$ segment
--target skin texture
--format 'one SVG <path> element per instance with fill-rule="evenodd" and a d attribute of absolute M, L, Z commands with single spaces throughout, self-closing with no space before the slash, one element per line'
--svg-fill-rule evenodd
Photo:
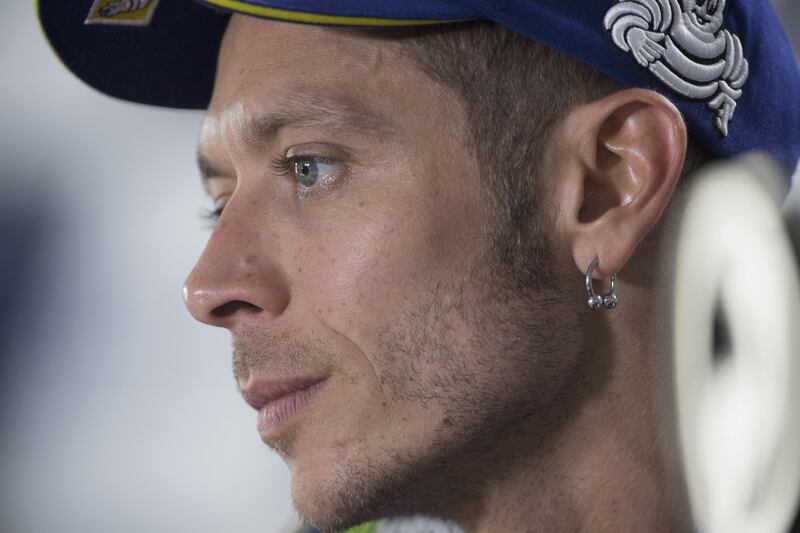
<path fill-rule="evenodd" d="M 326 378 L 318 394 L 266 443 L 279 452 L 292 472 L 292 498 L 301 517 L 324 530 L 335 530 L 372 518 L 424 512 L 453 519 L 469 531 L 672 531 L 689 527 L 680 471 L 675 462 L 664 334 L 652 321 L 653 249 L 638 244 L 657 227 L 680 174 L 686 142 L 682 118 L 666 99 L 647 91 L 622 91 L 600 101 L 575 107 L 555 128 L 539 177 L 553 210 L 543 213 L 552 245 L 551 286 L 533 290 L 503 271 L 491 252 L 491 219 L 481 188 L 481 172 L 464 142 L 466 114 L 458 99 L 384 44 L 332 29 L 233 17 L 223 42 L 214 93 L 201 134 L 200 151 L 209 195 L 224 211 L 184 289 L 188 309 L 198 320 L 231 330 L 235 375 L 243 391 L 262 378 Z M 598 280 L 618 271 L 619 308 L 608 314 L 587 308 L 582 276 L 593 257 L 599 256 Z M 304 189 L 293 169 L 275 159 L 313 156 L 324 158 L 327 180 Z"/>

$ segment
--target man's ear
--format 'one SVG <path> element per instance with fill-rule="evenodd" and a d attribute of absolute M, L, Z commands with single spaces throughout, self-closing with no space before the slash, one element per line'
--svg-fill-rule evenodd
<path fill-rule="evenodd" d="M 684 121 L 676 107 L 664 97 L 652 91 L 637 89 L 618 91 L 604 99 L 574 108 L 553 132 L 554 157 L 549 158 L 554 199 L 558 207 L 557 232 L 569 245 L 577 268 L 584 273 L 596 256 L 600 260 L 595 272 L 595 278 L 606 278 L 622 269 L 637 245 L 656 224 L 667 205 L 680 177 L 686 150 L 687 135 Z"/>

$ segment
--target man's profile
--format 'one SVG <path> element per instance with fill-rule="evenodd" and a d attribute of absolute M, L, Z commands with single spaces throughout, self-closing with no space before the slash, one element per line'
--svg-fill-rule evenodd
<path fill-rule="evenodd" d="M 234 373 L 244 399 L 258 411 L 258 433 L 290 466 L 294 505 L 307 523 L 324 531 L 339 531 L 373 519 L 421 514 L 443 517 L 470 531 L 691 531 L 693 526 L 677 449 L 672 408 L 669 341 L 654 297 L 666 234 L 664 216 L 689 173 L 711 158 L 730 156 L 775 138 L 773 154 L 785 166 L 797 164 L 797 124 L 779 112 L 755 113 L 751 95 L 777 82 L 740 69 L 744 56 L 755 66 L 754 43 L 727 50 L 731 65 L 693 74 L 709 90 L 708 98 L 674 95 L 614 41 L 597 17 L 595 34 L 565 36 L 590 50 L 579 60 L 509 28 L 509 12 L 491 6 L 494 22 L 463 15 L 469 6 L 429 6 L 412 18 L 412 6 L 359 25 L 356 12 L 313 17 L 311 7 L 290 18 L 281 7 L 229 2 L 234 14 L 219 25 L 221 42 L 214 56 L 213 90 L 185 85 L 206 110 L 198 151 L 203 182 L 212 200 L 215 228 L 183 291 L 193 317 L 232 332 Z M 682 2 L 686 13 L 714 14 L 727 3 Z M 586 306 L 591 290 L 619 299 L 612 304 Z M 650 50 L 672 58 L 659 65 L 685 66 L 670 47 Z M 519 17 L 532 17 L 538 3 L 507 8 Z M 157 103 L 175 106 L 181 95 L 176 84 Z M 789 71 L 784 92 L 800 86 L 797 69 Z M 645 2 L 633 9 L 641 19 L 657 17 Z M 405 20 L 402 28 L 374 28 L 379 20 Z M 427 17 L 451 22 L 421 26 L 407 21 Z M 635 32 L 644 28 L 627 13 L 623 21 Z M 613 80 L 605 64 L 629 74 Z M 540 1 L 542 18 L 556 4 Z M 163 4 L 148 14 L 157 25 Z M 544 40 L 557 40 L 551 30 L 541 29 Z M 608 12 L 614 1 L 588 11 Z M 778 130 L 756 135 L 768 123 Z"/>

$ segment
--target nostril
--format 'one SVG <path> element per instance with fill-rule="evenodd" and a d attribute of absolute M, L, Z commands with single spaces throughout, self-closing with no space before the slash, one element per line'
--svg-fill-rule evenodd
<path fill-rule="evenodd" d="M 288 307 L 292 291 L 281 271 L 269 258 L 252 260 L 250 265 L 243 265 L 235 253 L 220 252 L 211 248 L 207 248 L 197 265 L 188 278 L 184 287 L 184 298 L 187 308 L 196 320 L 211 325 L 230 329 L 237 327 L 239 319 L 264 321 L 275 319 Z"/>
<path fill-rule="evenodd" d="M 259 313 L 264 310 L 257 306 L 247 302 L 239 300 L 235 300 L 226 303 L 215 308 L 210 313 L 216 318 L 224 318 L 229 317 L 241 310 L 241 311 L 249 313 Z"/>

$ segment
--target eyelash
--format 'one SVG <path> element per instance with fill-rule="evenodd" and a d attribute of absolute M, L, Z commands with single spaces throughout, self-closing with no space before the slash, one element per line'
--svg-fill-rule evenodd
<path fill-rule="evenodd" d="M 224 206 L 222 206 L 212 209 L 204 208 L 200 215 L 201 219 L 209 224 L 209 229 L 213 229 L 213 227 L 217 222 L 222 213 Z"/>
<path fill-rule="evenodd" d="M 331 163 L 335 162 L 333 159 L 317 156 L 306 155 L 289 157 L 278 155 L 272 158 L 271 163 L 271 167 L 276 174 L 282 177 L 288 177 L 293 171 L 293 167 L 298 161 L 307 160 L 315 160 L 325 163 Z M 226 205 L 221 206 L 213 209 L 204 209 L 200 216 L 204 220 L 210 224 L 212 229 L 219 219 Z M 298 197 L 304 198 L 312 194 L 313 188 L 305 188 L 298 191 Z"/>
<path fill-rule="evenodd" d="M 277 155 L 272 158 L 271 163 L 271 167 L 279 176 L 286 177 L 292 172 L 292 168 L 298 157 L 288 157 L 281 155 Z"/>

